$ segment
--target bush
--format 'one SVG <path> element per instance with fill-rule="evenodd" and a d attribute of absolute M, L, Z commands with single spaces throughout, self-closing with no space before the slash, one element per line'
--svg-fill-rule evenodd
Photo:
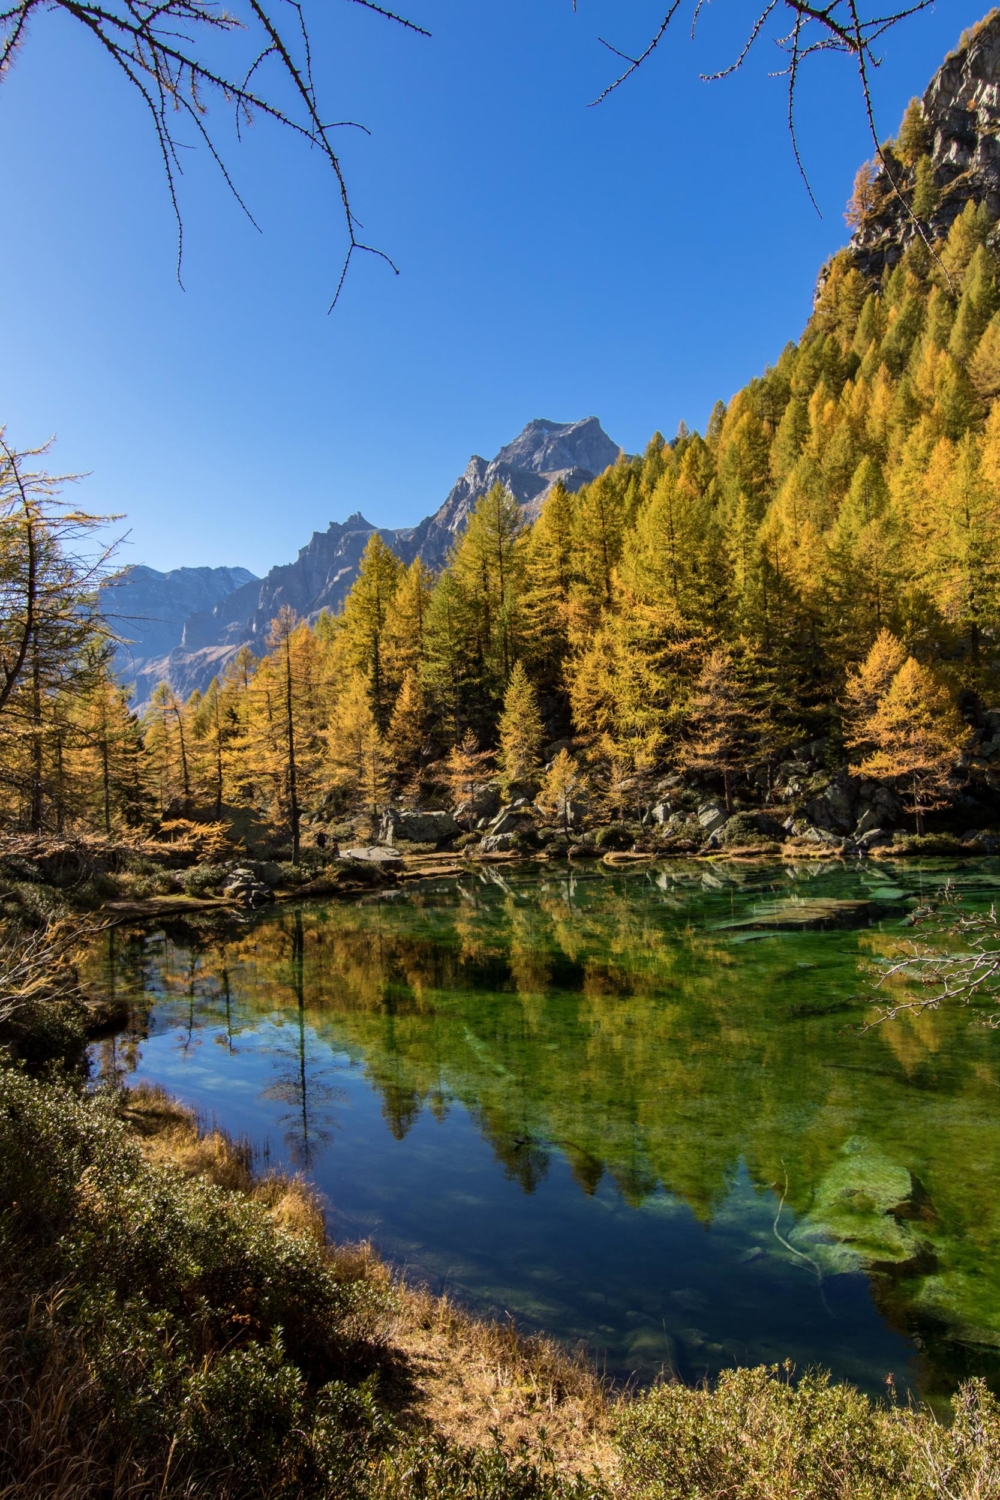
<path fill-rule="evenodd" d="M 622 1408 L 618 1431 L 623 1496 L 630 1500 L 890 1500 L 932 1500 L 944 1494 L 966 1497 L 996 1495 L 1000 1484 L 1000 1407 L 981 1381 L 970 1382 L 959 1397 L 955 1425 L 943 1428 L 927 1412 L 873 1402 L 850 1386 L 833 1384 L 825 1374 L 809 1373 L 795 1383 L 789 1366 L 724 1371 L 714 1389 L 664 1384 Z"/>
<path fill-rule="evenodd" d="M 288 1216 L 279 1211 L 291 1189 L 277 1180 L 246 1189 L 228 1189 L 148 1159 L 122 1113 L 141 1118 L 144 1102 L 106 1090 L 89 1096 L 61 1082 L 34 1080 L 18 1069 L 0 1066 L 0 1465 L 5 1500 L 33 1500 L 41 1491 L 87 1500 L 128 1494 L 131 1500 L 248 1500 L 280 1495 L 310 1500 L 585 1500 L 596 1491 L 520 1454 L 470 1448 L 401 1430 L 379 1401 L 379 1373 L 390 1364 L 381 1333 L 397 1304 L 391 1280 L 371 1257 L 328 1250 L 313 1213 Z M 146 1112 L 170 1113 L 169 1100 L 146 1099 Z"/>

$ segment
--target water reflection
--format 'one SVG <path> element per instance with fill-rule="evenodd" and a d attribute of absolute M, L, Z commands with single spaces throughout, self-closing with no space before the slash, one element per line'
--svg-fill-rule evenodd
<path fill-rule="evenodd" d="M 923 867 L 669 867 L 630 874 L 486 871 L 363 904 L 278 911 L 214 935 L 185 929 L 122 940 L 94 959 L 134 1002 L 130 1028 L 101 1055 L 102 1068 L 154 1078 L 313 1176 L 329 1196 L 340 1231 L 372 1234 L 392 1256 L 479 1303 L 604 1349 L 612 1368 L 650 1373 L 666 1362 L 690 1378 L 738 1358 L 818 1360 L 871 1385 L 908 1367 L 924 1392 L 946 1388 L 967 1369 L 991 1370 L 1000 1340 L 999 1039 L 969 1016 L 924 1013 L 862 1035 L 867 966 L 898 942 L 907 911 L 946 874 Z M 1000 878 L 992 861 L 951 871 L 970 903 L 990 901 Z"/>

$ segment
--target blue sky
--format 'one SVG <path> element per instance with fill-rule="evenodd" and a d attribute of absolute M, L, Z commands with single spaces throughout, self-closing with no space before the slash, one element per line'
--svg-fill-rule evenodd
<path fill-rule="evenodd" d="M 183 292 L 174 277 L 175 235 L 154 141 L 138 104 L 88 38 L 67 17 L 36 14 L 32 36 L 0 92 L 0 145 L 6 201 L 0 249 L 5 301 L 0 407 L 10 440 L 23 447 L 56 434 L 53 468 L 89 474 L 79 498 L 94 510 L 126 512 L 131 533 L 122 559 L 164 568 L 185 564 L 241 564 L 259 572 L 291 558 L 312 532 L 359 509 L 378 525 L 409 525 L 437 506 L 473 451 L 489 457 L 536 415 L 564 422 L 596 413 L 615 442 L 635 451 L 657 430 L 704 424 L 711 406 L 772 360 L 805 323 L 820 262 L 846 238 L 842 210 L 859 162 L 871 154 L 855 81 L 844 61 L 820 57 L 801 89 L 800 142 L 824 218 L 818 218 L 797 175 L 787 136 L 780 53 L 766 44 L 734 79 L 706 85 L 697 74 L 724 66 L 739 47 L 734 7 L 708 8 L 693 44 L 684 24 L 630 83 L 595 110 L 586 106 L 615 70 L 597 35 L 634 48 L 656 25 L 659 1 L 565 0 L 413 0 L 407 13 L 434 33 L 430 40 L 403 32 L 346 0 L 307 0 L 328 117 L 361 119 L 373 133 L 340 138 L 357 212 L 368 236 L 400 265 L 398 278 L 372 259 L 355 263 L 339 307 L 327 317 L 344 239 L 319 161 L 264 124 L 229 161 L 264 233 L 257 234 L 226 195 L 205 155 L 192 152 L 181 187 L 186 236 Z M 951 0 L 915 18 L 888 39 L 875 87 L 879 130 L 891 134 L 904 107 L 984 5 Z"/>

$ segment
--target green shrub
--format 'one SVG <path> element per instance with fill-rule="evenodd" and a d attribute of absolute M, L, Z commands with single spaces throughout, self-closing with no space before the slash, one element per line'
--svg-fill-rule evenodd
<path fill-rule="evenodd" d="M 714 1388 L 693 1389 L 676 1384 L 660 1386 L 622 1408 L 617 1433 L 623 1494 L 629 1500 L 891 1500 L 933 1500 L 939 1496 L 984 1497 L 1000 1493 L 1000 1408 L 981 1381 L 969 1382 L 957 1400 L 956 1420 L 950 1428 L 938 1425 L 927 1411 L 874 1402 L 850 1386 L 832 1383 L 825 1374 L 809 1373 L 796 1382 L 789 1366 L 724 1371 Z"/>

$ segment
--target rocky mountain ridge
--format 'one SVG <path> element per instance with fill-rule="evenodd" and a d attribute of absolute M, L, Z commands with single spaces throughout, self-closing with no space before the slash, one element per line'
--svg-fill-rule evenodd
<path fill-rule="evenodd" d="M 186 619 L 195 611 L 208 612 L 234 591 L 259 581 L 249 570 L 239 567 L 182 567 L 163 572 L 144 565 L 130 565 L 101 590 L 101 608 L 115 630 L 132 644 L 121 646 L 116 655 L 116 670 L 125 681 L 137 681 L 148 673 L 148 664 L 161 658 L 177 645 L 182 636 Z"/>
<path fill-rule="evenodd" d="M 152 649 L 143 611 L 128 596 L 132 569 L 117 589 L 115 604 L 122 616 L 132 615 L 143 629 L 123 630 L 135 638 L 130 657 L 122 657 L 122 678 L 136 683 L 135 703 L 144 703 L 159 680 L 167 679 L 182 696 L 204 687 L 244 643 L 260 651 L 271 621 L 284 603 L 302 617 L 313 620 L 322 610 L 339 610 L 357 574 L 360 559 L 374 531 L 407 564 L 419 556 L 431 569 L 440 569 L 480 496 L 500 481 L 518 501 L 527 520 L 533 520 L 549 492 L 559 480 L 574 493 L 616 461 L 620 451 L 593 416 L 568 425 L 535 418 L 490 461 L 474 454 L 439 509 L 412 528 L 378 528 L 359 512 L 314 534 L 292 563 L 276 566 L 261 580 L 240 569 L 180 569 L 177 574 L 226 573 L 243 576 L 231 588 L 169 615 L 172 636 L 167 630 L 166 611 L 157 621 L 156 648 Z M 136 570 L 152 576 L 154 569 Z"/>

